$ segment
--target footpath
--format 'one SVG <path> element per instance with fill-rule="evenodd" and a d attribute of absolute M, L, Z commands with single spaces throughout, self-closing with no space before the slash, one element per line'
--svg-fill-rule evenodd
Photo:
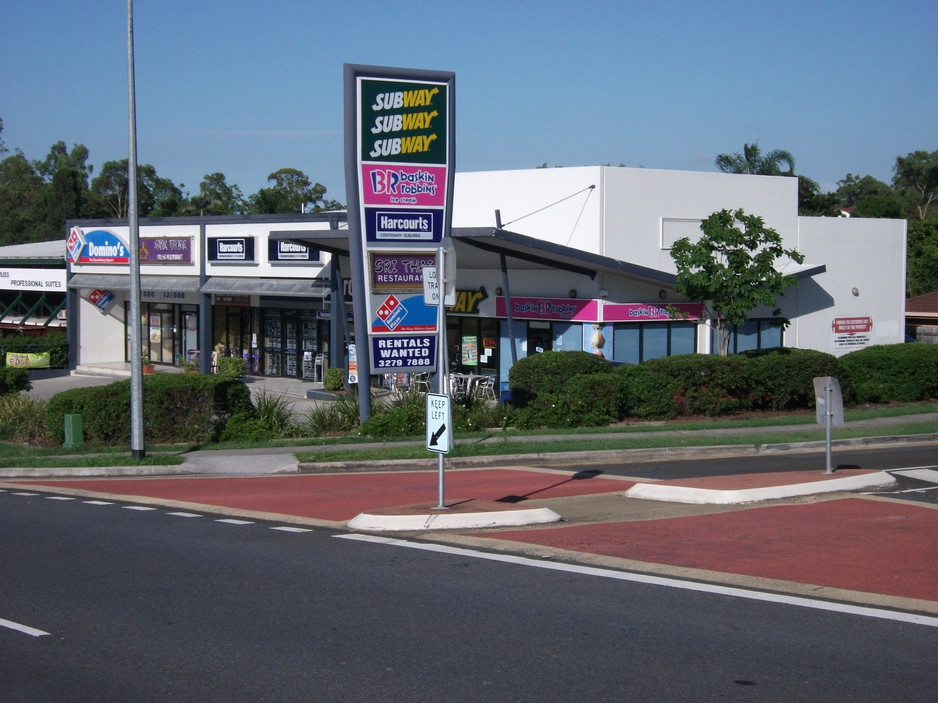
<path fill-rule="evenodd" d="M 890 427 L 909 418 L 885 418 L 849 423 L 883 429 L 880 437 L 836 442 L 835 452 L 851 447 L 935 446 L 934 460 L 899 472 L 885 470 L 873 464 L 826 473 L 820 463 L 814 470 L 771 470 L 747 471 L 745 457 L 812 452 L 824 457 L 824 443 L 796 443 L 760 448 L 727 445 L 543 455 L 525 453 L 522 438 L 507 443 L 500 456 L 446 460 L 444 504 L 438 501 L 437 460 L 300 465 L 294 448 L 192 452 L 180 467 L 116 467 L 99 476 L 82 476 L 83 471 L 3 471 L 0 491 L 48 493 L 184 509 L 202 514 L 369 533 L 391 533 L 396 538 L 427 540 L 488 550 L 796 594 L 938 616 L 938 500 L 898 500 L 888 493 L 897 478 L 910 479 L 924 492 L 938 490 L 938 414 L 916 416 L 916 422 L 935 422 L 936 433 L 906 437 L 891 436 Z M 707 457 L 726 462 L 727 471 L 667 480 L 603 472 L 600 466 Z M 734 434 L 741 430 L 696 430 L 693 436 Z M 804 430 L 804 426 L 760 428 L 760 432 Z"/>

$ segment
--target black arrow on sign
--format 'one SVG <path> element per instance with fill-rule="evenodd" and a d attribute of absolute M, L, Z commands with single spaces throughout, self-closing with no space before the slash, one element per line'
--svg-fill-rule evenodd
<path fill-rule="evenodd" d="M 445 422 L 439 429 L 431 434 L 430 446 L 435 446 L 440 438 L 446 430 Z"/>

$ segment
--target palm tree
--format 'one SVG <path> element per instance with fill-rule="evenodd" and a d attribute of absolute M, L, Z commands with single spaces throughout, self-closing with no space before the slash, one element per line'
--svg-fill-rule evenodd
<path fill-rule="evenodd" d="M 766 175 L 794 176 L 794 158 L 790 152 L 783 150 L 773 150 L 763 155 L 757 143 L 753 144 L 744 144 L 743 154 L 721 154 L 716 157 L 715 164 L 723 173 Z M 788 168 L 782 169 L 782 163 Z"/>

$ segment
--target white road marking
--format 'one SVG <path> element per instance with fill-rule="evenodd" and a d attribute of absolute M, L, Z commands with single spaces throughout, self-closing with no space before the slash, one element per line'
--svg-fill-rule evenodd
<path fill-rule="evenodd" d="M 603 568 L 543 561 L 514 555 L 483 552 L 469 549 L 436 544 L 411 542 L 406 540 L 362 534 L 340 534 L 337 538 L 462 556 L 544 569 L 694 591 L 853 615 L 876 618 L 932 627 L 938 627 L 938 617 L 889 610 L 878 608 L 818 600 L 803 597 L 757 591 L 734 587 L 687 581 L 666 577 L 620 571 Z"/>
<path fill-rule="evenodd" d="M 242 525 L 246 525 L 255 524 L 251 521 L 241 520 L 229 518 L 225 518 L 223 519 L 217 519 L 216 522 L 227 523 L 225 524 Z"/>
<path fill-rule="evenodd" d="M 310 529 L 296 527 L 284 526 L 276 526 L 269 529 L 280 531 L 295 533 L 299 533 L 312 532 L 312 530 Z"/>
<path fill-rule="evenodd" d="M 11 495 L 22 496 L 35 496 L 39 494 L 32 492 L 31 492 L 12 492 Z"/>
<path fill-rule="evenodd" d="M 50 633 L 34 628 L 11 621 L 0 618 L 0 627 L 2 627 L 17 631 L 28 635 L 36 637 L 49 635 Z"/>
<path fill-rule="evenodd" d="M 139 511 L 153 511 L 157 509 L 151 506 L 133 505 L 126 505 L 121 507 L 124 509 Z"/>
<path fill-rule="evenodd" d="M 113 502 L 94 500 L 89 500 L 85 501 L 81 501 L 85 504 L 103 506 L 108 505 L 113 505 Z"/>
<path fill-rule="evenodd" d="M 63 501 L 71 501 L 76 499 L 74 497 L 64 496 L 46 496 L 46 499 L 52 500 Z"/>
<path fill-rule="evenodd" d="M 182 517 L 193 518 L 202 517 L 202 514 L 197 514 L 185 512 L 168 512 L 167 515 L 177 516 Z"/>

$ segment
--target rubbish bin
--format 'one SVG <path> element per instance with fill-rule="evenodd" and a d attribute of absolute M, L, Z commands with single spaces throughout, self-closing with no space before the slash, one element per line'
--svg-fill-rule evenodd
<path fill-rule="evenodd" d="M 67 448 L 77 447 L 83 445 L 83 431 L 82 418 L 80 414 L 64 414 L 64 428 L 65 440 L 63 446 Z"/>

